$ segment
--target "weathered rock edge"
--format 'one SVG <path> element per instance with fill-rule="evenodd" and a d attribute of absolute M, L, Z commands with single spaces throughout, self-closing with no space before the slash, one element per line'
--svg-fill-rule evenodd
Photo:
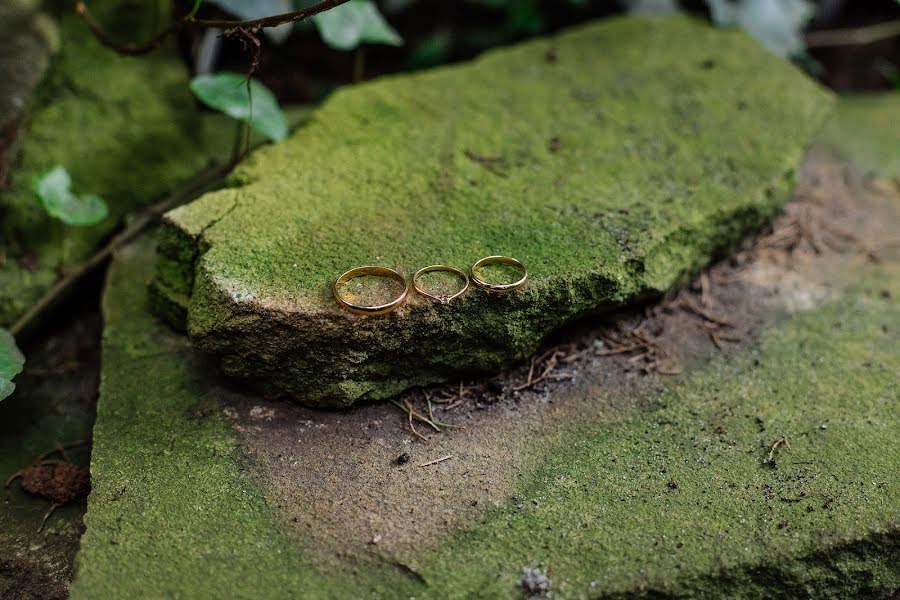
<path fill-rule="evenodd" d="M 313 405 L 344 405 L 391 396 L 409 387 L 500 368 L 530 354 L 544 335 L 573 318 L 665 291 L 774 214 L 791 189 L 795 165 L 832 105 L 830 95 L 740 32 L 720 32 L 686 18 L 625 17 L 593 24 L 549 38 L 490 53 L 472 63 L 409 76 L 387 78 L 336 93 L 291 140 L 256 153 L 235 175 L 232 186 L 167 214 L 153 296 L 158 312 L 188 331 L 197 348 L 217 356 L 226 373 Z M 415 298 L 395 314 L 361 318 L 338 309 L 329 288 L 338 273 L 358 264 L 386 264 L 407 273 L 436 262 L 466 266 L 483 255 L 511 253 L 531 266 L 532 278 L 524 291 L 500 298 L 473 291 L 450 306 L 433 306 Z"/>

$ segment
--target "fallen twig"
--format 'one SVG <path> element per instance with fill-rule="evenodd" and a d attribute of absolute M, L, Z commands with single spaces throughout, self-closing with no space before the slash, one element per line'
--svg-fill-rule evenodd
<path fill-rule="evenodd" d="M 682 296 L 680 302 L 682 307 L 711 322 L 724 326 L 733 327 L 732 323 L 723 317 L 718 316 L 699 306 L 686 296 Z"/>
<path fill-rule="evenodd" d="M 345 3 L 350 0 L 327 0 L 300 10 L 249 20 L 196 19 L 191 13 L 175 21 L 143 44 L 137 45 L 124 44 L 115 40 L 92 15 L 84 1 L 80 0 L 74 6 L 75 13 L 81 17 L 101 43 L 121 54 L 134 56 L 146 54 L 158 48 L 166 38 L 188 25 L 209 28 L 219 28 L 224 30 L 224 35 L 251 33 L 264 28 L 274 27 L 284 24 L 298 22 Z"/>
<path fill-rule="evenodd" d="M 440 463 L 449 460 L 453 458 L 453 455 L 447 455 L 437 459 L 424 463 L 418 465 L 418 467 L 425 467 Z"/>

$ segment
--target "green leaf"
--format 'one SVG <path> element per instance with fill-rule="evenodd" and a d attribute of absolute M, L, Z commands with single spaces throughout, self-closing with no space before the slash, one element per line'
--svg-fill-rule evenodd
<path fill-rule="evenodd" d="M 71 178 L 64 167 L 57 165 L 49 171 L 34 178 L 32 184 L 32 188 L 47 213 L 69 225 L 78 226 L 87 226 L 99 223 L 108 216 L 108 207 L 104 200 L 98 196 L 89 194 L 78 196 L 71 191 Z"/>
<path fill-rule="evenodd" d="M 0 401 L 12 394 L 15 389 L 15 384 L 11 381 L 23 369 L 25 358 L 17 346 L 13 337 L 10 332 L 5 329 L 0 328 Z"/>
<path fill-rule="evenodd" d="M 313 20 L 322 38 L 329 47 L 340 50 L 351 50 L 363 43 L 373 43 L 397 46 L 404 44 L 402 38 L 385 20 L 371 0 L 349 0 L 351 1 L 314 16 Z"/>
<path fill-rule="evenodd" d="M 238 120 L 250 123 L 253 128 L 274 142 L 285 139 L 289 133 L 286 119 L 274 95 L 266 86 L 254 79 L 250 80 L 250 95 L 247 88 L 247 77 L 236 73 L 220 72 L 214 74 L 200 75 L 192 79 L 190 88 L 197 98 L 210 107 L 218 110 Z"/>

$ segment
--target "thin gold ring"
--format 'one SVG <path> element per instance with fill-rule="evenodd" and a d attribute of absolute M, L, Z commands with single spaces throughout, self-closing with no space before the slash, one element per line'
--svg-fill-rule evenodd
<path fill-rule="evenodd" d="M 423 268 L 416 272 L 412 278 L 412 284 L 414 289 L 419 293 L 443 304 L 447 304 L 454 299 L 462 295 L 469 288 L 469 277 L 462 271 L 454 267 L 443 265 L 432 265 Z M 434 295 L 426 291 L 418 285 L 417 281 L 420 275 L 427 272 L 444 271 L 452 273 L 456 275 L 463 280 L 464 284 L 460 290 L 450 295 Z"/>
<path fill-rule="evenodd" d="M 409 282 L 398 272 L 386 267 L 376 266 L 363 266 L 348 270 L 337 278 L 334 285 L 334 295 L 338 303 L 347 309 L 357 314 L 376 315 L 388 313 L 399 307 L 407 297 L 409 290 Z M 345 299 L 340 292 L 340 288 L 350 280 L 367 275 L 371 275 L 393 279 L 403 284 L 403 291 L 397 298 L 385 304 L 367 306 L 354 304 Z"/>
<path fill-rule="evenodd" d="M 520 288 L 525 284 L 528 276 L 528 271 L 524 264 L 518 260 L 510 257 L 502 256 L 489 256 L 479 260 L 471 266 L 472 280 L 476 286 L 489 292 L 498 293 L 507 293 Z M 486 282 L 478 277 L 476 273 L 478 269 L 491 264 L 503 264 L 510 265 L 522 272 L 522 277 L 515 282 L 504 284 L 496 284 Z"/>

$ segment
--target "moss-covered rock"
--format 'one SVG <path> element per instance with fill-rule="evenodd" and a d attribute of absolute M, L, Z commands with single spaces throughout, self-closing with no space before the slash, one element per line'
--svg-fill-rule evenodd
<path fill-rule="evenodd" d="M 8 189 L 0 196 L 0 326 L 9 324 L 53 284 L 59 272 L 81 262 L 117 227 L 125 214 L 162 196 L 202 169 L 213 155 L 222 156 L 228 144 L 218 144 L 215 151 L 203 139 L 221 137 L 203 118 L 188 89 L 188 73 L 172 41 L 145 57 L 123 57 L 99 44 L 82 20 L 72 12 L 71 3 L 63 3 L 59 17 L 61 48 L 37 91 L 20 137 L 18 162 L 12 168 Z M 70 172 L 76 191 L 101 195 L 109 204 L 110 216 L 99 225 L 83 228 L 67 227 L 45 214 L 31 191 L 31 179 L 59 163 Z M 110 30 L 123 40 L 146 40 L 158 22 L 152 13 L 158 3 L 149 3 L 136 11 L 134 4 L 115 0 L 91 1 L 91 8 Z M 19 100 L 28 105 L 27 94 Z"/>
<path fill-rule="evenodd" d="M 549 405 L 534 398 L 537 414 L 511 408 L 512 420 L 527 419 L 524 458 L 501 430 L 489 429 L 481 445 L 473 429 L 489 425 L 489 417 L 472 419 L 458 441 L 455 457 L 416 500 L 448 515 L 460 511 L 454 491 L 469 480 L 514 475 L 513 498 L 477 505 L 477 516 L 451 532 L 434 531 L 406 516 L 406 528 L 424 527 L 428 543 L 404 550 L 412 565 L 381 555 L 379 544 L 362 542 L 364 557 L 332 554 L 315 543 L 320 526 L 299 529 L 281 515 L 283 498 L 265 487 L 297 485 L 300 470 L 322 480 L 344 472 L 355 493 L 348 497 L 316 489 L 317 502 L 291 508 L 296 513 L 351 510 L 378 524 L 378 510 L 396 500 L 396 493 L 370 474 L 400 469 L 386 458 L 404 436 L 400 416 L 384 405 L 338 414 L 287 407 L 307 415 L 278 424 L 261 415 L 240 427 L 286 429 L 284 453 L 273 454 L 280 481 L 266 480 L 266 466 L 242 453 L 240 428 L 228 427 L 230 411 L 259 412 L 258 400 L 216 382 L 185 338 L 169 331 L 147 314 L 145 287 L 153 272 L 152 245 L 146 242 L 123 250 L 113 262 L 104 301 L 103 371 L 92 457 L 93 486 L 71 596 L 75 600 L 131 597 L 246 598 L 520 598 L 523 566 L 549 573 L 555 598 L 888 598 L 900 585 L 900 550 L 897 383 L 898 268 L 895 255 L 878 264 L 859 261 L 847 281 L 832 281 L 828 302 L 773 326 L 742 350 L 715 358 L 695 371 L 650 388 L 642 399 L 609 411 L 582 412 L 584 404 L 604 405 L 604 394 L 629 394 L 626 387 L 609 388 L 602 376 L 592 392 L 575 385 Z M 337 448 L 369 443 L 359 455 L 324 452 L 319 463 L 300 439 L 319 427 Z M 498 453 L 504 474 L 453 468 L 468 454 Z M 408 448 L 436 458 L 438 441 Z M 350 420 L 356 435 L 346 436 L 336 423 Z M 541 428 L 563 410 L 560 429 Z M 409 478 L 427 477 L 413 462 L 407 466 Z M 789 439 L 767 461 L 774 440 Z M 341 523 L 332 534 L 343 539 L 351 535 Z M 383 421 L 395 432 L 391 437 L 378 427 Z"/>
<path fill-rule="evenodd" d="M 576 316 L 662 292 L 771 216 L 785 199 L 804 148 L 830 108 L 831 97 L 788 64 L 772 56 L 742 33 L 718 31 L 683 17 L 660 19 L 629 17 L 602 22 L 517 47 L 492 52 L 472 63 L 409 76 L 391 77 L 337 92 L 289 141 L 256 153 L 235 175 L 232 187 L 206 196 L 168 215 L 155 297 L 183 305 L 167 315 L 187 314 L 187 328 L 197 347 L 218 356 L 226 372 L 315 405 L 347 405 L 360 400 L 384 398 L 412 386 L 499 367 L 526 356 L 548 332 Z M 492 253 L 515 256 L 528 266 L 532 277 L 522 291 L 500 297 L 473 290 L 447 307 L 414 297 L 396 313 L 379 317 L 356 316 L 337 307 L 330 289 L 337 275 L 354 266 L 380 263 L 410 275 L 420 267 L 441 262 L 463 268 Z"/>

